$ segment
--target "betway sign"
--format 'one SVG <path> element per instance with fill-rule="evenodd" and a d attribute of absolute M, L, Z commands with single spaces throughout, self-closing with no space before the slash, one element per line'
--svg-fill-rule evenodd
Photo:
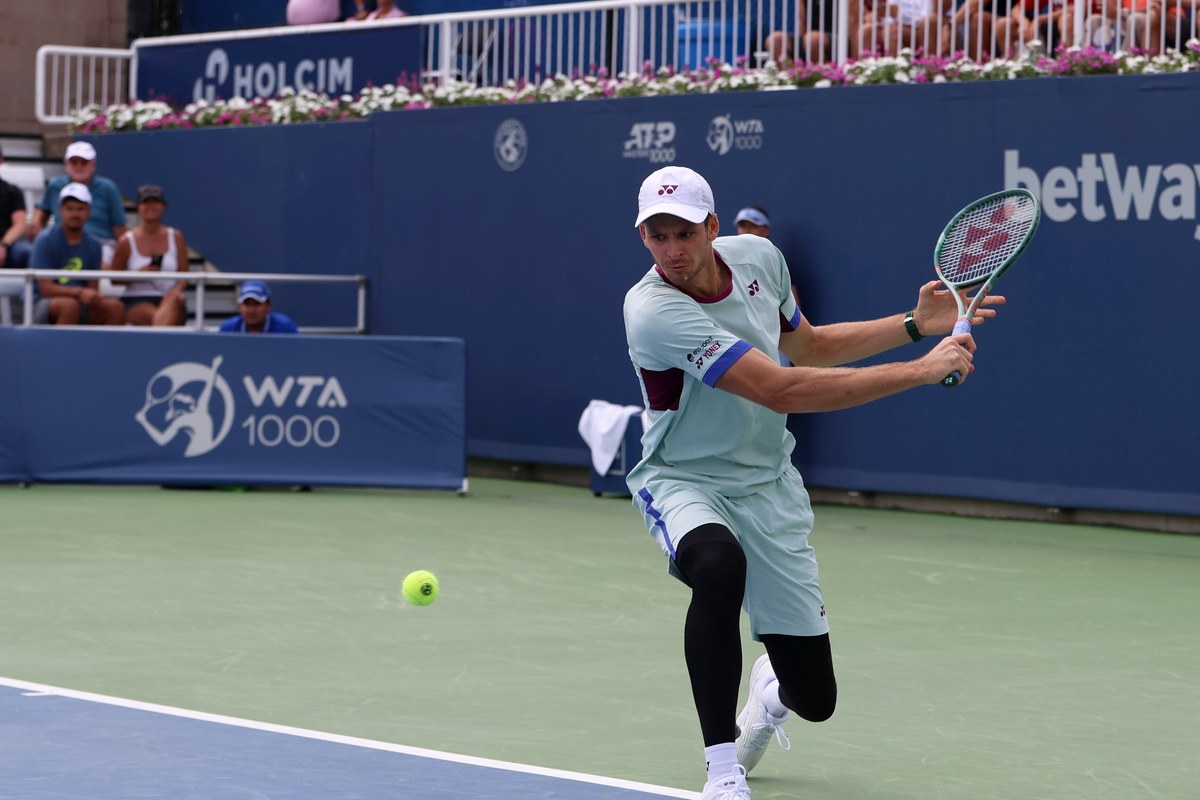
<path fill-rule="evenodd" d="M 1044 216 L 1051 221 L 1066 222 L 1079 216 L 1088 222 L 1161 219 L 1172 222 L 1191 223 L 1193 237 L 1200 241 L 1200 227 L 1197 223 L 1197 195 L 1200 188 L 1200 163 L 1140 164 L 1123 162 L 1113 153 L 1081 153 L 1078 164 L 1054 166 L 1041 173 L 1022 163 L 1019 150 L 1006 150 L 1004 157 L 1004 185 L 1009 188 L 1026 187 L 1040 197 Z"/>

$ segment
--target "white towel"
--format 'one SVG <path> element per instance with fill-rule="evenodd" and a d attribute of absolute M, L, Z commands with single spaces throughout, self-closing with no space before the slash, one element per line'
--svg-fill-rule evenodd
<path fill-rule="evenodd" d="M 604 475 L 608 473 L 624 439 L 630 417 L 643 412 L 640 406 L 620 405 L 598 400 L 592 400 L 582 414 L 578 424 L 578 431 L 590 448 L 593 467 L 599 475 Z"/>

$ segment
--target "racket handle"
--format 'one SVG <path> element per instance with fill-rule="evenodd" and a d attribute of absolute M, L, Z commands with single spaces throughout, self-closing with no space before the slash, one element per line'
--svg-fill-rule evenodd
<path fill-rule="evenodd" d="M 972 327 L 969 318 L 963 317 L 957 320 L 951 335 L 957 335 L 963 333 L 969 333 Z M 953 371 L 942 380 L 941 384 L 948 388 L 952 388 L 958 385 L 961 381 L 961 374 L 957 371 Z"/>

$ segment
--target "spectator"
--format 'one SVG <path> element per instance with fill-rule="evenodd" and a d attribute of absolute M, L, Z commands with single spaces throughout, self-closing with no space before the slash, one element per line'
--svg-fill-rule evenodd
<path fill-rule="evenodd" d="M 137 207 L 141 223 L 125 234 L 118 242 L 114 251 L 112 269 L 142 272 L 178 272 L 187 262 L 187 249 L 182 231 L 162 225 L 162 217 L 167 205 L 163 188 L 154 184 L 139 187 Z M 186 312 L 182 281 L 168 280 L 150 280 L 127 283 L 122 297 L 126 312 L 126 322 L 135 325 L 176 326 L 184 324 Z"/>
<path fill-rule="evenodd" d="M 770 239 L 770 222 L 766 210 L 760 206 L 754 205 L 749 205 L 738 212 L 735 218 L 735 225 L 738 234 L 750 234 Z"/>
<path fill-rule="evenodd" d="M 862 51 L 894 56 L 903 48 L 911 48 L 926 54 L 947 55 L 950 38 L 950 19 L 939 13 L 940 3 L 936 0 L 888 0 L 887 5 L 868 17 L 859 28 L 859 39 Z"/>
<path fill-rule="evenodd" d="M 27 235 L 28 229 L 27 214 L 23 192 L 19 188 L 0 179 L 0 257 L 0 267 L 25 268 L 28 264 L 32 246 Z M 0 166 L 4 162 L 2 150 L 0 152 Z"/>
<path fill-rule="evenodd" d="M 408 16 L 407 12 L 400 9 L 396 6 L 394 0 L 378 0 L 376 9 L 372 11 L 368 12 L 364 2 L 357 3 L 357 12 L 352 19 L 359 21 L 367 21 L 394 18 L 399 18 Z"/>
<path fill-rule="evenodd" d="M 1052 52 L 1060 45 L 1071 46 L 1075 40 L 1074 33 L 1073 0 L 1015 0 L 1008 15 L 998 17 L 995 23 L 996 38 L 999 46 L 1010 56 L 1015 56 L 1025 49 L 1029 43 L 1035 40 L 1044 42 L 1047 52 Z M 1105 3 L 1094 0 L 1091 7 L 1099 11 Z M 1116 11 L 1117 3 L 1111 0 L 1106 4 Z M 1085 29 L 1085 36 L 1090 37 Z"/>
<path fill-rule="evenodd" d="M 57 224 L 39 235 L 34 244 L 30 267 L 37 269 L 98 270 L 101 265 L 101 244 L 85 230 L 91 208 L 92 196 L 87 186 L 81 183 L 69 183 L 56 193 L 59 201 Z M 63 276 L 56 278 L 42 278 L 38 280 L 40 299 L 36 316 L 57 325 L 93 324 L 120 325 L 124 323 L 124 307 L 120 300 L 102 295 L 96 281 Z"/>
<path fill-rule="evenodd" d="M 964 50 L 973 60 L 982 61 L 992 57 L 992 38 L 997 16 L 1004 13 L 1004 0 L 959 0 L 954 11 L 951 22 L 955 40 L 950 50 Z"/>
<path fill-rule="evenodd" d="M 286 7 L 286 22 L 291 25 L 304 25 L 334 22 L 340 19 L 340 0 L 288 0 Z"/>
<path fill-rule="evenodd" d="M 36 237 L 46 228 L 52 216 L 60 207 L 60 191 L 69 183 L 78 183 L 88 188 L 92 196 L 91 213 L 87 222 L 87 232 L 102 244 L 102 264 L 107 265 L 111 264 L 114 243 L 126 233 L 126 219 L 121 195 L 115 182 L 96 173 L 96 149 L 88 142 L 75 142 L 67 147 L 64 160 L 67 175 L 54 177 L 47 184 L 45 194 L 35 211 L 32 234 Z"/>
<path fill-rule="evenodd" d="M 810 8 L 806 0 L 798 0 L 796 7 L 796 21 L 794 34 L 776 30 L 766 37 L 763 49 L 776 64 L 807 63 L 820 63 L 833 60 L 832 45 L 835 37 L 836 3 L 831 0 L 817 0 Z M 869 8 L 872 0 L 849 0 L 848 25 L 850 31 L 857 30 L 864 5 Z M 857 57 L 854 36 L 850 38 L 851 57 Z M 796 44 L 799 40 L 803 44 L 797 53 Z"/>
<path fill-rule="evenodd" d="M 297 325 L 286 315 L 271 310 L 270 290 L 267 284 L 260 280 L 248 280 L 241 285 L 238 297 L 240 314 L 226 320 L 220 327 L 220 332 L 271 333 L 299 333 Z"/>

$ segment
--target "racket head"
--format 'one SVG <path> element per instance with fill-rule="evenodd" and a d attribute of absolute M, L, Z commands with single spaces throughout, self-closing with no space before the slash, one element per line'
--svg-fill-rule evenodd
<path fill-rule="evenodd" d="M 1034 194 L 1027 189 L 1017 188 L 994 193 L 974 201 L 956 214 L 945 227 L 935 246 L 934 257 L 935 270 L 944 284 L 952 290 L 964 290 L 994 280 L 1021 256 L 1036 232 L 1040 221 L 1040 204 Z"/>

